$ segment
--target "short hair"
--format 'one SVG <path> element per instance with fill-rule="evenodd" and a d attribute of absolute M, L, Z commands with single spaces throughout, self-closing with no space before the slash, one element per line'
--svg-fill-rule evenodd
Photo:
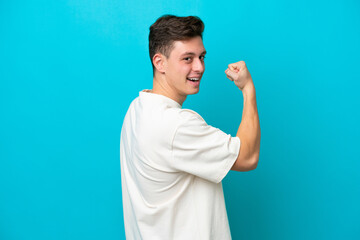
<path fill-rule="evenodd" d="M 154 70 L 154 66 L 152 61 L 153 57 L 156 53 L 160 53 L 164 55 L 168 58 L 173 48 L 174 41 L 178 41 L 187 40 L 199 36 L 202 38 L 202 34 L 204 30 L 204 24 L 200 18 L 196 16 L 179 17 L 174 15 L 164 15 L 159 18 L 150 26 L 149 41 L 149 49 L 150 59 L 152 63 Z"/>

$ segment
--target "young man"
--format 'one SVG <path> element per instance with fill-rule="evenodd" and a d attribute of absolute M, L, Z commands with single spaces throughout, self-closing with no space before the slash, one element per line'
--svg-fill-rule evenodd
<path fill-rule="evenodd" d="M 227 77 L 243 92 L 244 100 L 242 120 L 235 138 L 214 127 L 208 125 L 200 115 L 193 111 L 181 107 L 188 95 L 195 94 L 199 91 L 201 79 L 205 69 L 204 60 L 206 52 L 202 42 L 203 22 L 197 17 L 179 17 L 167 15 L 160 18 L 150 27 L 149 42 L 150 57 L 153 65 L 153 90 L 142 90 L 131 104 L 125 117 L 122 128 L 120 150 L 124 220 L 127 239 L 162 239 L 166 240 L 175 239 L 216 239 L 225 240 L 231 238 L 221 181 L 230 170 L 241 171 L 248 171 L 256 168 L 259 156 L 260 142 L 260 129 L 256 103 L 255 88 L 250 74 L 244 62 L 240 61 L 229 65 L 225 72 Z"/>

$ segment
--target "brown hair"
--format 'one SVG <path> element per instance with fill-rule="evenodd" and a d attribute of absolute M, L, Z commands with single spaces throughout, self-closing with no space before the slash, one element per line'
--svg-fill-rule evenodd
<path fill-rule="evenodd" d="M 195 16 L 182 17 L 178 17 L 173 15 L 165 15 L 155 20 L 157 21 L 150 26 L 149 41 L 149 50 L 151 63 L 153 57 L 156 53 L 160 53 L 168 57 L 173 47 L 173 42 L 176 41 L 187 40 L 194 37 L 199 36 L 202 38 L 202 34 L 204 30 L 204 24 L 200 18 Z M 154 64 L 153 67 L 154 70 Z"/>

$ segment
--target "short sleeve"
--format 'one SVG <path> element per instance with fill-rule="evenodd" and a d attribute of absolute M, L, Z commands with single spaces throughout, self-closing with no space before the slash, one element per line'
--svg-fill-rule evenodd
<path fill-rule="evenodd" d="M 219 129 L 208 125 L 200 115 L 193 111 L 185 109 L 182 109 L 180 114 L 181 118 L 180 122 L 174 134 L 172 145 L 172 159 L 171 164 L 175 169 L 192 174 L 210 181 L 218 183 L 225 177 L 233 165 L 239 153 L 240 145 L 240 139 L 225 133 Z"/>

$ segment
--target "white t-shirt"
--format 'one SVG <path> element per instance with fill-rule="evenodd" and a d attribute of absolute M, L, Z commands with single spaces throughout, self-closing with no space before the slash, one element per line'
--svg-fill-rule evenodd
<path fill-rule="evenodd" d="M 221 182 L 233 165 L 238 155 L 240 146 L 240 139 L 227 134 L 218 129 L 208 125 L 201 116 L 192 110 L 184 109 L 175 101 L 162 95 L 155 94 L 145 90 L 132 102 L 125 117 L 121 132 L 120 154 L 124 219 L 126 238 L 131 239 L 169 240 L 176 239 L 187 240 L 218 239 L 222 240 L 231 239 L 222 186 Z"/>

